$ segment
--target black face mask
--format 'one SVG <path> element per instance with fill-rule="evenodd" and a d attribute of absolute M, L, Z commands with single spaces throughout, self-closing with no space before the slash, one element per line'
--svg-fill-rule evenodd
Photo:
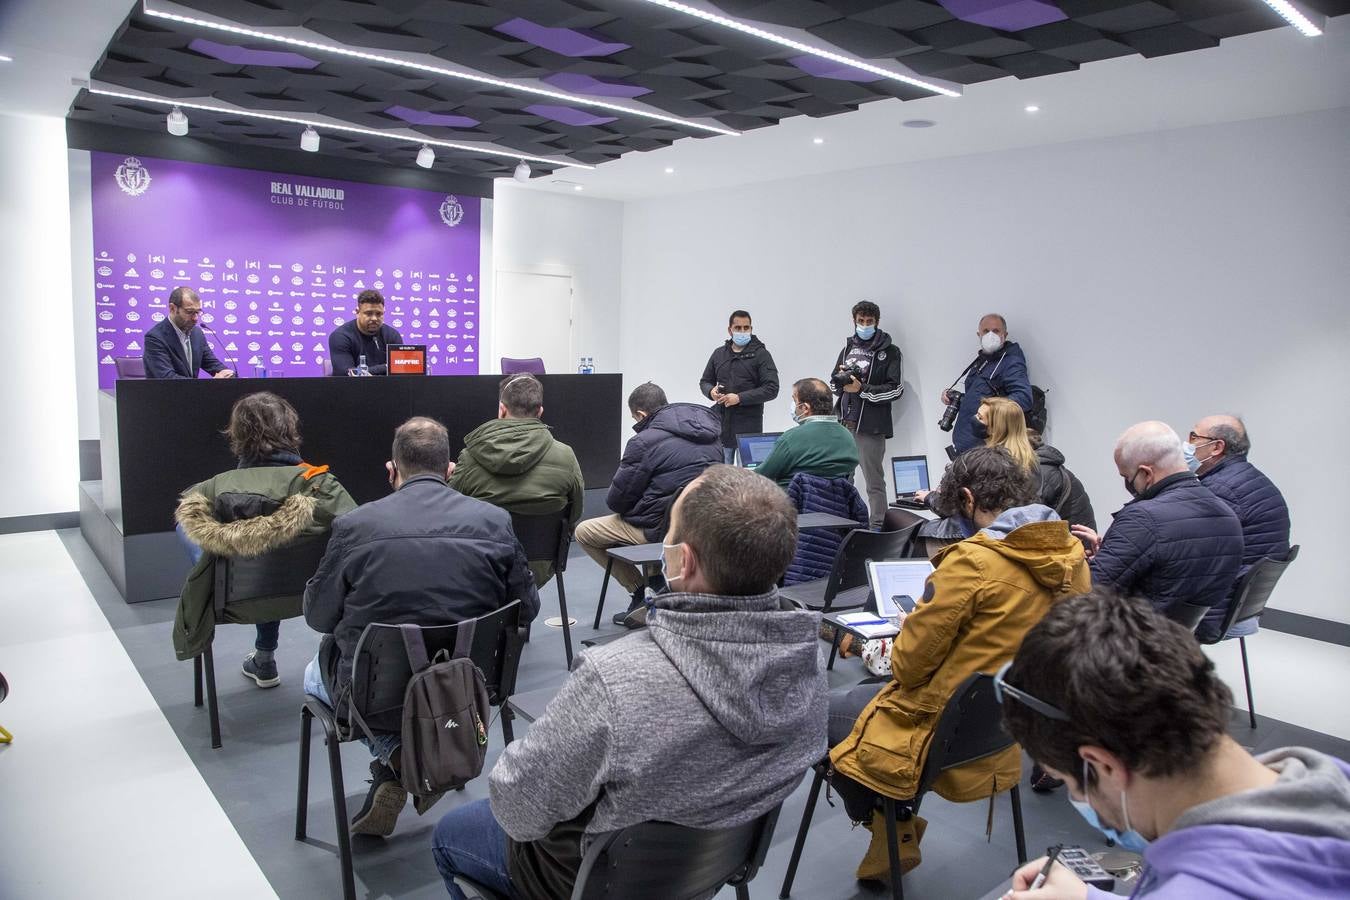
<path fill-rule="evenodd" d="M 1138 473 L 1137 470 L 1134 475 L 1123 478 L 1127 492 L 1133 497 L 1138 499 L 1142 492 L 1136 489 L 1134 485 L 1134 480 Z"/>
<path fill-rule="evenodd" d="M 988 428 L 986 424 L 978 419 L 972 419 L 972 432 L 974 437 L 982 443 L 986 442 L 989 436 Z"/>

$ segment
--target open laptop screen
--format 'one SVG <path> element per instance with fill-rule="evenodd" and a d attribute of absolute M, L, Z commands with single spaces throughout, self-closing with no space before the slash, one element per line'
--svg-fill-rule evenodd
<path fill-rule="evenodd" d="M 737 436 L 740 466 L 753 468 L 761 464 L 767 459 L 778 439 L 783 435 L 779 433 L 744 434 Z"/>
<path fill-rule="evenodd" d="M 923 597 L 928 576 L 933 572 L 933 567 L 928 560 L 899 560 L 895 561 L 867 561 L 869 582 L 874 600 L 874 610 L 880 618 L 896 618 L 901 610 L 907 613 L 912 612 L 915 603 L 919 602 Z"/>
<path fill-rule="evenodd" d="M 919 490 L 928 490 L 930 485 L 927 460 L 926 456 L 903 456 L 892 458 L 893 477 L 896 499 L 912 494 Z"/>

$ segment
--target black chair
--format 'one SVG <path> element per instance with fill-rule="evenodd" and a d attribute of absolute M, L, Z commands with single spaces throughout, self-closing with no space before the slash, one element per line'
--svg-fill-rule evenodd
<path fill-rule="evenodd" d="M 372 624 L 365 627 L 354 651 L 351 687 L 351 702 L 367 726 L 374 732 L 400 732 L 405 689 L 413 673 L 399 625 Z M 345 708 L 335 709 L 312 695 L 307 695 L 302 709 L 295 840 L 306 839 L 311 723 L 316 718 L 323 725 L 328 755 L 344 900 L 354 900 L 355 893 L 348 819 L 339 744 L 358 738 L 360 731 L 341 718 Z M 468 655 L 483 674 L 491 705 L 500 708 L 501 731 L 506 744 L 512 741 L 511 712 L 506 703 L 514 689 L 523 638 L 519 599 L 494 612 L 473 620 L 474 633 Z M 459 628 L 465 623 L 420 628 L 429 658 L 443 649 L 453 654 Z"/>
<path fill-rule="evenodd" d="M 728 829 L 704 830 L 660 822 L 642 823 L 596 837 L 587 849 L 571 896 L 572 900 L 627 900 L 631 898 L 662 898 L 666 900 L 706 900 L 715 896 L 724 885 L 733 885 L 738 900 L 749 900 L 748 884 L 763 865 L 781 807 L 777 807 L 744 825 Z M 462 877 L 456 880 L 485 900 L 494 900 L 499 896 Z"/>
<path fill-rule="evenodd" d="M 927 521 L 927 518 L 914 511 L 897 507 L 889 507 L 885 513 L 881 531 L 898 531 L 913 527 L 916 531 L 905 550 L 905 558 L 927 558 L 927 554 L 923 552 L 922 543 L 917 536 L 917 528 Z"/>
<path fill-rule="evenodd" d="M 1193 632 L 1198 628 L 1204 617 L 1209 611 L 1210 607 L 1178 600 L 1163 611 L 1165 617 L 1183 626 L 1189 631 Z"/>
<path fill-rule="evenodd" d="M 866 562 L 870 560 L 890 560 L 903 558 L 904 551 L 920 524 L 916 523 L 908 528 L 891 532 L 874 532 L 863 529 L 855 529 L 846 534 L 837 552 L 829 575 L 823 578 L 781 587 L 778 594 L 805 608 L 825 612 L 836 610 L 857 609 L 865 604 L 869 591 Z"/>
<path fill-rule="evenodd" d="M 317 569 L 327 548 L 328 535 L 305 539 L 257 557 L 216 557 L 212 600 L 215 624 L 256 624 L 262 621 L 250 609 L 250 605 L 285 597 L 294 598 L 293 610 L 281 618 L 293 618 L 301 615 L 304 590 L 308 580 Z M 211 734 L 211 746 L 218 750 L 222 745 L 212 644 L 208 643 L 202 653 L 194 657 L 194 707 L 202 707 L 204 682 Z"/>
<path fill-rule="evenodd" d="M 1236 583 L 1231 601 L 1217 636 L 1201 643 L 1217 644 L 1227 635 L 1234 625 L 1260 616 L 1264 611 L 1271 594 L 1282 575 L 1299 554 L 1300 547 L 1294 544 L 1284 559 L 1264 558 L 1255 563 Z M 1257 728 L 1249 670 L 1245 636 L 1239 636 L 1239 641 L 1248 706 L 1250 727 Z"/>
<path fill-rule="evenodd" d="M 1013 739 L 1003 730 L 1001 708 L 993 690 L 993 675 L 977 673 L 967 678 L 948 701 L 941 715 L 913 798 L 898 799 L 878 796 L 878 807 L 886 819 L 892 898 L 903 899 L 896 822 L 908 820 L 917 814 L 923 798 L 943 771 L 974 762 L 1000 752 L 1013 745 Z M 828 758 L 814 765 L 814 778 L 780 895 L 781 900 L 789 897 L 811 819 L 829 763 Z M 1019 865 L 1025 863 L 1027 858 L 1018 784 L 1014 782 L 1009 790 Z"/>
<path fill-rule="evenodd" d="M 572 536 L 572 531 L 569 525 L 570 505 L 559 512 L 541 515 L 510 513 L 514 533 L 524 549 L 528 562 L 546 562 L 552 564 L 557 586 L 567 665 L 570 671 L 573 658 L 569 616 L 566 601 L 564 578 Z"/>

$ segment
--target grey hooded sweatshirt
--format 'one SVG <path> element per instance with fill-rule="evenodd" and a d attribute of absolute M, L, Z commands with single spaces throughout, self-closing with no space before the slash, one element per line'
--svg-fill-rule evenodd
<path fill-rule="evenodd" d="M 680 593 L 657 596 L 647 629 L 582 654 L 579 665 L 526 735 L 506 747 L 488 779 L 493 813 L 509 837 L 508 871 L 516 896 L 529 900 L 570 896 L 588 837 L 652 820 L 708 829 L 733 827 L 752 820 L 782 802 L 826 751 L 827 685 L 817 657 L 819 615 L 787 607 L 773 592 L 745 598 Z"/>

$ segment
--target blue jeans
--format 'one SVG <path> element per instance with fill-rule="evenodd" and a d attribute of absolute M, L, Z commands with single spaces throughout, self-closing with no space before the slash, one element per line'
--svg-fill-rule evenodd
<path fill-rule="evenodd" d="M 358 739 L 386 766 L 392 768 L 391 760 L 398 752 L 401 746 L 401 735 L 392 734 L 376 734 L 374 742 L 363 736 Z M 307 665 L 304 673 L 303 684 L 304 692 L 319 699 L 329 706 L 333 705 L 322 679 L 318 654 Z"/>
<path fill-rule="evenodd" d="M 261 651 L 272 652 L 276 650 L 279 644 L 279 621 L 255 624 L 256 632 L 255 649 Z M 181 524 L 176 524 L 175 530 L 180 543 L 194 568 L 203 554 L 202 549 L 186 535 L 184 528 Z"/>
<path fill-rule="evenodd" d="M 432 845 L 434 859 L 452 900 L 465 900 L 465 895 L 454 883 L 455 875 L 461 875 L 488 889 L 507 897 L 514 896 L 507 869 L 507 836 L 493 814 L 488 800 L 483 799 L 463 805 L 447 813 L 439 822 L 434 833 Z"/>

